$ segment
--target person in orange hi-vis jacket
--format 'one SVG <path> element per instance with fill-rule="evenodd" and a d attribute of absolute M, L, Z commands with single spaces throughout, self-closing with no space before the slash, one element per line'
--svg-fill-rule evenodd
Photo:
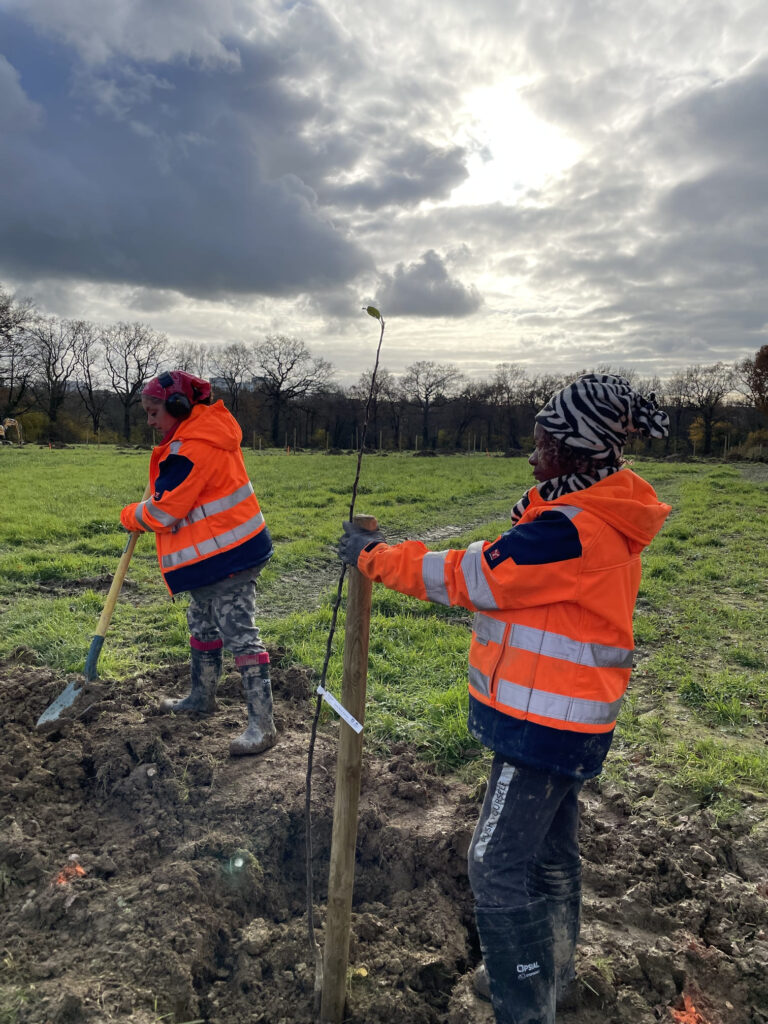
<path fill-rule="evenodd" d="M 660 529 L 671 508 L 659 501 L 652 487 L 624 464 L 622 450 L 631 434 L 662 438 L 668 434 L 668 418 L 651 395 L 644 399 L 624 378 L 610 374 L 584 374 L 559 392 L 535 415 L 534 450 L 529 459 L 537 483 L 513 506 L 511 529 L 492 541 L 477 541 L 464 550 L 430 551 L 418 540 L 388 546 L 380 532 L 371 534 L 347 522 L 339 546 L 340 557 L 375 582 L 424 600 L 465 607 L 475 612 L 469 656 L 469 731 L 494 754 L 486 795 L 467 858 L 483 961 L 475 975 L 475 989 L 491 999 L 498 1024 L 554 1024 L 556 1002 L 573 998 L 574 950 L 580 924 L 581 864 L 578 843 L 578 794 L 584 781 L 598 774 L 608 750 L 633 663 L 633 614 L 641 577 L 640 554 Z"/>
<path fill-rule="evenodd" d="M 215 696 L 222 669 L 222 650 L 225 645 L 232 653 L 241 674 L 249 721 L 244 732 L 229 743 L 232 756 L 257 754 L 274 745 L 276 737 L 269 672 L 269 657 L 255 622 L 255 581 L 272 554 L 272 541 L 241 454 L 242 429 L 220 400 L 211 404 L 211 384 L 184 371 L 173 371 L 154 378 L 143 388 L 142 401 L 149 426 L 162 435 L 151 455 L 149 474 L 151 493 L 147 500 L 124 507 L 120 521 L 127 531 L 154 531 L 160 568 L 170 593 L 190 592 L 187 619 L 190 631 L 190 693 L 183 699 L 168 698 L 160 702 L 163 712 L 208 714 L 216 709 Z"/>

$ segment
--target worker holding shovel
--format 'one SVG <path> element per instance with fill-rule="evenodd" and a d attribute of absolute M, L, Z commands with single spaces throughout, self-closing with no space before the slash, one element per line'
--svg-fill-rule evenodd
<path fill-rule="evenodd" d="M 597 775 L 610 746 L 621 701 L 628 684 L 633 656 L 632 618 L 640 581 L 640 553 L 658 532 L 670 510 L 648 484 L 623 464 L 622 450 L 631 433 L 662 438 L 668 431 L 668 416 L 621 377 L 589 373 L 557 393 L 535 417 L 534 450 L 529 459 L 537 483 L 512 508 L 512 528 L 492 542 L 477 541 L 464 550 L 431 552 L 418 540 L 392 545 L 347 522 L 339 556 L 370 579 L 422 599 L 475 611 L 469 659 L 469 731 L 494 753 L 487 791 L 469 851 L 469 877 L 476 903 L 476 920 L 484 962 L 476 978 L 476 988 L 489 987 L 497 1024 L 554 1024 L 556 1001 L 564 996 L 574 978 L 574 951 L 579 929 L 581 898 L 581 865 L 578 842 L 578 794 L 584 781 Z"/>
<path fill-rule="evenodd" d="M 148 425 L 162 435 L 152 454 L 149 472 L 150 494 L 147 500 L 124 507 L 120 522 L 129 531 L 154 531 L 161 571 L 171 595 L 188 590 L 190 597 L 187 618 L 190 631 L 190 693 L 182 699 L 164 699 L 160 707 L 168 712 L 208 714 L 216 709 L 215 695 L 222 668 L 222 648 L 228 647 L 241 674 L 248 712 L 247 729 L 230 743 L 231 755 L 255 755 L 271 747 L 276 739 L 269 674 L 269 658 L 255 623 L 255 581 L 273 552 L 271 538 L 241 455 L 242 429 L 220 400 L 211 405 L 211 383 L 179 370 L 152 379 L 141 392 Z"/>

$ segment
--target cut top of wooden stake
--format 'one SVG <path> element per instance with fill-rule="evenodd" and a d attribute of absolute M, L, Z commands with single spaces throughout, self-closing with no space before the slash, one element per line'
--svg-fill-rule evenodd
<path fill-rule="evenodd" d="M 372 515 L 363 513 L 356 513 L 353 518 L 354 525 L 363 529 L 369 532 L 375 532 L 378 528 L 378 523 L 376 517 Z"/>

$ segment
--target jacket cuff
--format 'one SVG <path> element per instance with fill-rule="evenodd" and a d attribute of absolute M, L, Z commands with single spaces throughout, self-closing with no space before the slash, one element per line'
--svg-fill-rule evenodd
<path fill-rule="evenodd" d="M 389 546 L 385 542 L 379 541 L 374 541 L 361 550 L 357 561 L 356 568 L 367 576 L 372 576 L 373 572 L 366 571 L 366 566 L 370 565 L 372 559 L 372 555 L 375 549 L 383 549 Z"/>
<path fill-rule="evenodd" d="M 120 514 L 120 521 L 124 528 L 130 532 L 145 532 L 144 528 L 138 523 L 135 514 L 135 509 L 139 503 L 133 503 L 124 507 Z"/>

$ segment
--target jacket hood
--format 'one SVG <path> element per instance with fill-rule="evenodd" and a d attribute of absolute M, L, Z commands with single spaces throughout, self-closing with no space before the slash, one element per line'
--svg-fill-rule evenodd
<path fill-rule="evenodd" d="M 582 490 L 564 495 L 551 502 L 544 502 L 535 487 L 530 491 L 531 507 L 566 505 L 574 505 L 590 512 L 620 532 L 639 549 L 647 546 L 660 529 L 672 508 L 659 500 L 652 486 L 632 471 L 625 468 Z"/>
<path fill-rule="evenodd" d="M 229 451 L 239 448 L 242 440 L 242 430 L 233 416 L 220 400 L 211 405 L 194 405 L 188 419 L 182 420 L 171 440 L 201 440 L 213 446 Z"/>

